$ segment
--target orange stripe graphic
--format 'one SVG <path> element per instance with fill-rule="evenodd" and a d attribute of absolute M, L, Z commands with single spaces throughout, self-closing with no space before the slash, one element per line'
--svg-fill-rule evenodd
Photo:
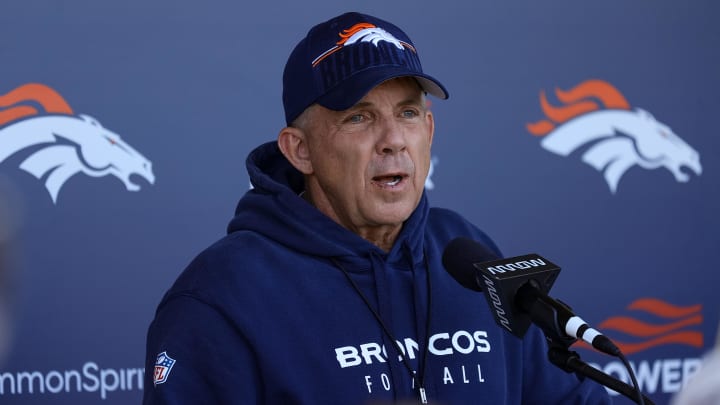
<path fill-rule="evenodd" d="M 626 343 L 613 339 L 614 342 L 623 353 L 623 354 L 628 355 L 649 349 L 658 346 L 672 344 L 681 344 L 699 348 L 703 348 L 703 336 L 701 332 L 691 331 L 684 331 L 682 332 L 678 332 L 642 342 L 634 343 Z M 575 344 L 574 347 L 581 348 L 592 349 L 591 346 L 582 341 Z"/>
<path fill-rule="evenodd" d="M 701 312 L 702 308 L 701 304 L 686 306 L 677 306 L 659 299 L 646 297 L 635 300 L 626 307 L 627 310 L 636 311 L 659 318 L 666 322 L 659 324 L 654 324 L 629 316 L 612 316 L 599 324 L 599 329 L 620 332 L 628 338 L 636 338 L 645 339 L 635 342 L 629 342 L 617 339 L 613 336 L 609 336 L 623 352 L 627 355 L 662 345 L 678 344 L 701 348 L 703 344 L 703 333 L 695 330 L 682 330 L 691 327 L 697 327 L 702 325 L 703 319 Z M 591 348 L 588 344 L 578 342 L 577 347 Z"/>
<path fill-rule="evenodd" d="M 628 309 L 637 310 L 642 310 L 657 316 L 665 318 L 678 318 L 690 315 L 691 314 L 700 312 L 702 308 L 701 304 L 685 307 L 676 306 L 655 298 L 641 298 L 631 303 L 628 307 Z"/>
<path fill-rule="evenodd" d="M 680 329 L 686 326 L 701 325 L 703 320 L 702 315 L 698 315 L 665 325 L 655 325 L 647 323 L 628 317 L 613 317 L 606 320 L 598 326 L 604 330 L 617 330 L 632 336 L 641 337 L 646 337 L 655 336 L 670 332 L 674 330 Z"/>

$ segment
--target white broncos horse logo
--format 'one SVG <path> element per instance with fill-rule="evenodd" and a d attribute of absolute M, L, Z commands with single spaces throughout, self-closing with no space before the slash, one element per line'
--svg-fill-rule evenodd
<path fill-rule="evenodd" d="M 581 160 L 602 173 L 612 193 L 616 192 L 620 179 L 627 170 L 636 165 L 646 169 L 667 168 L 678 182 L 688 182 L 690 177 L 682 168 L 688 168 L 698 175 L 702 174 L 699 153 L 681 139 L 666 125 L 658 121 L 648 112 L 638 108 L 631 110 L 624 98 L 615 88 L 605 82 L 595 80 L 586 82 L 567 92 L 556 91 L 559 99 L 571 105 L 565 108 L 555 108 L 548 105 L 543 93 L 541 96 L 541 104 L 547 116 L 560 125 L 556 127 L 547 121 L 543 121 L 528 125 L 528 129 L 535 135 L 544 135 L 540 145 L 545 149 L 562 156 L 567 156 L 577 150 L 584 149 Z M 597 110 L 596 106 L 586 100 L 581 104 L 576 101 L 590 96 L 598 98 L 614 109 Z"/>
<path fill-rule="evenodd" d="M 40 180 L 44 179 L 45 186 L 55 204 L 62 185 L 72 176 L 81 172 L 92 177 L 112 175 L 121 180 L 129 191 L 137 191 L 141 187 L 130 180 L 132 175 L 138 175 L 153 185 L 155 178 L 152 171 L 152 163 L 126 143 L 116 134 L 106 129 L 95 119 L 86 115 L 34 115 L 0 128 L 0 163 L 19 152 L 29 150 L 34 151 L 20 163 L 20 168 Z"/>
<path fill-rule="evenodd" d="M 435 166 L 438 164 L 439 160 L 436 156 L 432 156 L 430 162 L 429 170 L 425 180 L 424 187 L 429 190 L 433 190 L 435 188 L 435 184 L 433 180 L 432 179 L 432 175 L 434 174 Z"/>
<path fill-rule="evenodd" d="M 378 47 L 378 42 L 384 41 L 392 44 L 399 49 L 403 49 L 403 43 L 384 29 L 372 26 L 368 28 L 361 29 L 353 33 L 344 43 L 344 45 L 351 45 L 360 42 L 369 42 Z"/>
<path fill-rule="evenodd" d="M 605 179 L 614 194 L 620 179 L 625 172 L 635 164 L 647 169 L 655 169 L 663 166 L 670 171 L 678 182 L 688 182 L 689 176 L 680 169 L 686 166 L 699 175 L 702 171 L 698 152 L 673 133 L 670 128 L 658 121 L 649 113 L 640 108 L 633 111 L 611 110 L 599 111 L 576 118 L 556 129 L 542 140 L 541 144 L 545 149 L 562 156 L 566 156 L 585 145 L 594 142 L 582 156 L 582 160 L 604 174 Z"/>
<path fill-rule="evenodd" d="M 411 51 L 416 52 L 414 47 L 409 43 L 398 39 L 389 32 L 370 23 L 359 23 L 339 33 L 340 40 L 332 47 L 325 51 L 313 60 L 312 66 L 316 66 L 324 59 L 335 52 L 347 46 L 362 42 L 366 42 L 371 43 L 376 46 L 381 42 L 387 42 L 393 45 L 399 49 L 410 49 Z"/>

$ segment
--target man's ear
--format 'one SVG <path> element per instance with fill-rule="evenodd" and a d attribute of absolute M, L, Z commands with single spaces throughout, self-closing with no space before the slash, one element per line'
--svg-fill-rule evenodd
<path fill-rule="evenodd" d="M 428 120 L 429 129 L 430 129 L 429 133 L 430 139 L 429 137 L 429 142 L 432 146 L 432 144 L 434 133 L 434 117 L 431 111 L 427 111 L 426 120 Z"/>
<path fill-rule="evenodd" d="M 280 132 L 278 136 L 278 145 L 281 151 L 288 161 L 298 170 L 305 175 L 310 175 L 313 171 L 308 146 L 308 142 L 306 133 L 300 129 L 292 127 L 285 127 Z"/>

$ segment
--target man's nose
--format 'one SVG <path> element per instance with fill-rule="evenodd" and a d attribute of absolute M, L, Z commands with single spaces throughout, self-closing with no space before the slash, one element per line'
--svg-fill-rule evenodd
<path fill-rule="evenodd" d="M 401 124 L 393 117 L 389 118 L 383 119 L 380 126 L 381 128 L 381 137 L 378 143 L 378 152 L 382 154 L 394 154 L 403 151 L 406 147 L 406 142 L 404 130 Z"/>

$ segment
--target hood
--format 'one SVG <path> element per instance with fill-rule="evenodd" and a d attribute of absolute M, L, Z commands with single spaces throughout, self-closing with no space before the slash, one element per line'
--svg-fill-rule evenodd
<path fill-rule="evenodd" d="M 290 164 L 281 153 L 276 142 L 269 142 L 258 147 L 249 154 L 246 165 L 253 188 L 240 199 L 234 217 L 228 225 L 228 233 L 246 230 L 255 232 L 297 251 L 320 257 L 339 257 L 356 256 L 367 257 L 372 253 L 383 257 L 390 262 L 399 260 L 406 254 L 410 254 L 414 263 L 422 260 L 423 239 L 424 235 L 422 231 L 429 211 L 426 195 L 424 193 L 418 206 L 404 225 L 391 251 L 386 253 L 379 248 L 330 219 L 298 195 L 305 189 L 303 175 Z"/>

